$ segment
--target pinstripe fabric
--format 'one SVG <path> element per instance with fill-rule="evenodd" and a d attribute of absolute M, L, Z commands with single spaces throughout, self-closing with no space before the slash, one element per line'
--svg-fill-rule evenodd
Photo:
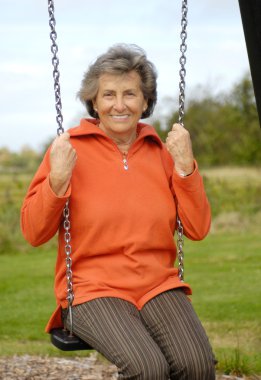
<path fill-rule="evenodd" d="M 214 356 L 204 329 L 199 320 L 189 300 L 183 291 L 178 289 L 165 292 L 156 297 L 146 304 L 141 311 L 141 315 L 147 328 L 153 338 L 160 348 L 169 364 L 171 379 L 188 380 L 215 380 Z"/>
<path fill-rule="evenodd" d="M 74 333 L 86 341 L 118 367 L 118 379 L 147 380 L 163 380 L 167 379 L 184 380 L 215 380 L 214 358 L 205 332 L 190 303 L 182 290 L 172 290 L 163 293 L 148 302 L 141 311 L 129 302 L 115 298 L 99 298 L 73 307 L 73 313 L 74 317 L 73 326 Z"/>

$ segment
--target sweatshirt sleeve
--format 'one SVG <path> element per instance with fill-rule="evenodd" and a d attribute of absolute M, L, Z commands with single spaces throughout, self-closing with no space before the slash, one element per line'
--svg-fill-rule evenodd
<path fill-rule="evenodd" d="M 203 180 L 199 172 L 197 164 L 195 160 L 195 168 L 193 173 L 186 177 L 181 177 L 173 168 L 172 183 L 173 189 L 174 189 L 177 206 L 177 211 L 183 226 L 185 236 L 186 236 L 192 240 L 201 240 L 206 236 L 209 231 L 211 223 L 211 212 L 210 207 L 204 188 Z"/>
<path fill-rule="evenodd" d="M 49 174 L 50 170 L 49 159 L 49 152 L 47 152 L 29 187 L 28 191 L 22 205 L 21 212 L 21 226 L 22 232 L 26 240 L 33 246 L 38 246 L 48 241 L 56 234 L 62 219 L 63 209 L 71 191 L 70 186 L 65 195 L 59 198 L 52 190 L 49 183 Z"/>
<path fill-rule="evenodd" d="M 178 215 L 182 223 L 185 236 L 186 236 L 192 240 L 201 240 L 208 234 L 211 223 L 211 210 L 205 191 L 202 177 L 199 172 L 198 166 L 196 161 L 194 161 L 194 165 L 195 169 L 191 175 L 182 178 L 175 170 L 173 159 L 163 144 L 162 155 L 162 159 L 165 171 L 168 178 L 170 187 L 173 194 L 177 209 Z"/>

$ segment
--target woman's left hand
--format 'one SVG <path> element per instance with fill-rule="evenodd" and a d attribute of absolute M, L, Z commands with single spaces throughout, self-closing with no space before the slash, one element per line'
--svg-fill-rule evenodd
<path fill-rule="evenodd" d="M 192 145 L 189 133 L 186 129 L 179 124 L 175 123 L 172 128 L 172 129 L 168 134 L 166 141 L 166 145 L 167 149 L 170 153 L 173 159 L 176 171 L 182 176 L 186 176 L 192 173 L 194 169 L 194 158 L 192 149 Z"/>

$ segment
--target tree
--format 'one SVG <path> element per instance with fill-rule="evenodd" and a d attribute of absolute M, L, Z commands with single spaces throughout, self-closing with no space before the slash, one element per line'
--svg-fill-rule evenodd
<path fill-rule="evenodd" d="M 31 172 L 35 171 L 40 162 L 40 154 L 29 147 L 25 146 L 21 150 L 20 152 L 12 152 L 8 149 L 4 147 L 0 149 L 0 169 L 3 171 L 16 171 Z"/>
<path fill-rule="evenodd" d="M 190 133 L 193 143 L 193 148 L 195 156 L 200 164 L 205 166 L 222 165 L 243 165 L 260 164 L 261 160 L 260 137 L 260 131 L 252 83 L 249 75 L 245 75 L 240 82 L 236 84 L 228 94 L 220 94 L 214 97 L 208 93 L 203 98 L 190 100 L 185 116 L 185 123 Z M 168 130 L 179 119 L 176 111 L 170 115 L 168 122 Z M 157 130 L 161 128 L 158 122 Z M 163 134 L 161 130 L 160 136 Z"/>

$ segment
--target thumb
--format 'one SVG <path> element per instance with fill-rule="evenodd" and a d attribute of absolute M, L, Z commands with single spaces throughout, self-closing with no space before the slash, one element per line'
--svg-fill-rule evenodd
<path fill-rule="evenodd" d="M 176 131 L 180 129 L 181 128 L 182 128 L 181 124 L 177 123 L 174 123 L 172 129 L 172 131 Z"/>
<path fill-rule="evenodd" d="M 51 152 L 53 152 L 55 148 L 61 144 L 59 143 L 62 143 L 68 141 L 69 141 L 70 137 L 69 133 L 68 132 L 64 132 L 64 133 L 58 136 L 57 135 L 53 142 L 51 146 Z"/>
<path fill-rule="evenodd" d="M 66 141 L 69 141 L 70 137 L 70 134 L 67 132 L 62 133 L 59 137 L 58 135 L 58 139 Z"/>

